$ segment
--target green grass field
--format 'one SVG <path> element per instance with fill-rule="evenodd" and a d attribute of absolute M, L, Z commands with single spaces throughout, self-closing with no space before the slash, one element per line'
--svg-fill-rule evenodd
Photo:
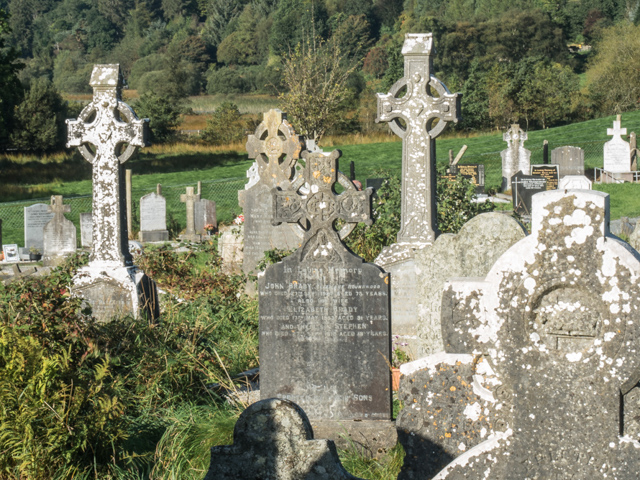
<path fill-rule="evenodd" d="M 163 184 L 163 193 L 167 197 L 169 220 L 184 228 L 185 221 L 184 205 L 179 202 L 179 195 L 199 181 L 203 182 L 202 197 L 216 201 L 219 221 L 230 222 L 240 211 L 237 202 L 237 192 L 246 182 L 246 172 L 252 162 L 242 150 L 241 146 L 231 150 L 211 149 L 184 144 L 173 147 L 155 147 L 141 151 L 124 166 L 133 170 L 133 189 L 134 205 L 138 204 L 139 197 L 154 190 L 158 183 Z M 91 166 L 76 153 L 68 152 L 43 158 L 31 156 L 0 156 L 0 202 L 13 202 L 30 199 L 46 199 L 52 194 L 64 195 L 72 206 L 71 220 L 77 221 L 79 213 L 90 210 L 91 181 Z M 588 170 L 602 166 L 602 142 L 610 138 L 605 134 L 615 118 L 611 116 L 586 122 L 529 133 L 525 146 L 532 151 L 532 163 L 542 163 L 542 144 L 545 139 L 549 141 L 550 149 L 564 145 L 581 146 L 585 151 L 585 165 Z M 465 143 L 469 148 L 460 163 L 480 163 L 485 165 L 486 188 L 497 188 L 501 181 L 501 162 L 500 151 L 506 147 L 501 133 L 466 136 L 456 132 L 450 132 L 437 140 L 438 162 L 447 162 L 449 148 L 456 154 Z M 340 148 L 343 153 L 340 164 L 342 170 L 348 173 L 350 161 L 354 161 L 356 177 L 363 182 L 382 169 L 398 174 L 401 170 L 402 145 L 400 141 L 382 143 L 337 145 L 326 149 Z M 640 216 L 640 185 L 597 185 L 593 187 L 611 194 L 611 218 Z M 9 205 L 0 203 L 0 216 L 3 220 L 3 243 L 23 243 L 23 203 Z M 640 111 L 623 114 L 622 125 L 629 131 L 640 131 Z M 199 100 L 204 105 L 213 98 Z M 222 101 L 217 95 L 215 101 Z"/>

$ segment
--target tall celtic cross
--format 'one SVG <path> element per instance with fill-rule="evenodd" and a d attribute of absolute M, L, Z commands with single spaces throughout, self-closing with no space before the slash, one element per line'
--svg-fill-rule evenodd
<path fill-rule="evenodd" d="M 265 181 L 270 185 L 280 185 L 284 182 L 290 181 L 294 173 L 294 168 L 302 149 L 302 138 L 295 133 L 293 128 L 286 119 L 286 115 L 280 110 L 273 109 L 264 113 L 264 119 L 257 128 L 255 134 L 249 136 L 246 145 L 249 158 L 256 159 L 261 180 Z"/>
<path fill-rule="evenodd" d="M 314 265 L 335 264 L 346 264 L 348 254 L 352 255 L 342 243 L 335 224 L 338 219 L 350 224 L 361 222 L 371 225 L 371 189 L 361 191 L 346 189 L 340 194 L 335 194 L 334 187 L 338 180 L 338 160 L 342 154 L 338 149 L 327 155 L 321 152 L 301 152 L 306 164 L 303 176 L 309 190 L 304 196 L 298 193 L 303 180 L 294 182 L 291 189 L 283 190 L 276 188 L 272 190 L 274 215 L 272 224 L 277 225 L 284 223 L 300 223 L 308 226 L 301 246 L 296 253 L 300 261 Z"/>
<path fill-rule="evenodd" d="M 458 122 L 459 118 L 461 94 L 451 94 L 443 83 L 431 74 L 432 68 L 431 52 L 433 43 L 432 34 L 406 34 L 402 52 L 404 59 L 404 77 L 394 84 L 388 94 L 378 94 L 378 114 L 375 122 L 388 122 L 393 132 L 403 139 L 402 178 L 401 228 L 397 237 L 398 243 L 408 243 L 431 244 L 435 240 L 437 229 L 437 219 L 435 194 L 436 190 L 436 158 L 435 139 L 444 129 L 449 121 Z"/>
<path fill-rule="evenodd" d="M 68 132 L 68 140 L 67 147 L 78 147 L 81 154 L 93 167 L 93 240 L 90 261 L 115 267 L 132 265 L 132 260 L 128 248 L 128 237 L 124 188 L 123 164 L 129 159 L 138 147 L 147 146 L 148 119 L 139 120 L 131 108 L 121 100 L 121 91 L 122 81 L 119 65 L 94 65 L 90 83 L 94 90 L 93 101 L 83 109 L 77 120 L 67 120 Z"/>

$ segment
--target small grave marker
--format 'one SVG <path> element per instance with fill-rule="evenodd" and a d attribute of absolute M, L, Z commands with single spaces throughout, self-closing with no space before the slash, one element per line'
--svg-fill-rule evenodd
<path fill-rule="evenodd" d="M 93 220 L 92 213 L 80 213 L 81 246 L 84 248 L 91 248 L 93 239 Z"/>
<path fill-rule="evenodd" d="M 471 181 L 476 186 L 476 193 L 484 193 L 485 179 L 485 166 L 482 164 L 455 164 L 450 167 L 450 173 L 453 175 L 459 175 Z"/>
<path fill-rule="evenodd" d="M 186 187 L 186 193 L 180 195 L 180 201 L 186 204 L 186 232 L 180 236 L 180 240 L 192 242 L 200 242 L 202 239 L 202 235 L 197 233 L 195 229 L 195 204 L 200 201 L 200 194 L 194 193 L 194 187 Z"/>
<path fill-rule="evenodd" d="M 207 199 L 200 199 L 195 205 L 195 227 L 196 233 L 203 235 L 208 235 L 207 226 L 212 226 L 215 231 L 217 228 L 216 203 Z"/>
<path fill-rule="evenodd" d="M 584 175 L 584 151 L 582 148 L 570 146 L 564 146 L 554 149 L 551 153 L 551 163 L 559 165 L 559 173 L 560 179 L 568 175 Z"/>
<path fill-rule="evenodd" d="M 166 200 L 162 193 L 162 188 L 160 184 L 157 184 L 156 191 L 145 195 L 140 198 L 140 227 L 139 238 L 140 242 L 160 242 L 169 240 L 169 234 L 166 223 Z"/>
<path fill-rule="evenodd" d="M 552 164 L 545 165 L 531 165 L 531 175 L 545 178 L 547 180 L 546 189 L 549 190 L 554 190 L 558 188 L 559 176 L 559 166 Z"/>
<path fill-rule="evenodd" d="M 66 256 L 75 252 L 77 247 L 77 242 L 76 238 L 77 234 L 75 224 L 64 217 L 64 213 L 70 213 L 71 209 L 69 205 L 63 205 L 63 196 L 57 195 L 51 197 L 51 204 L 48 210 L 55 215 L 47 224 L 44 228 L 43 233 L 44 247 L 42 252 L 44 261 L 46 265 L 58 265 Z"/>
<path fill-rule="evenodd" d="M 28 251 L 29 248 L 36 248 L 42 252 L 44 247 L 43 238 L 43 230 L 45 225 L 53 218 L 54 214 L 49 209 L 49 205 L 41 203 L 39 203 L 24 208 L 24 227 L 25 247 Z"/>
<path fill-rule="evenodd" d="M 528 175 L 519 172 L 511 177 L 511 182 L 512 200 L 515 213 L 519 214 L 525 221 L 530 221 L 531 215 L 532 198 L 535 194 L 547 190 L 547 180 L 543 177 Z"/>

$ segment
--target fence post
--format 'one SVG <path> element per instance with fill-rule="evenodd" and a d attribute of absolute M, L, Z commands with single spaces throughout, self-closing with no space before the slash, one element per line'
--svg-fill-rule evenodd
<path fill-rule="evenodd" d="M 125 172 L 126 190 L 126 198 L 127 220 L 127 236 L 129 237 L 132 233 L 133 229 L 132 220 L 132 170 L 128 168 Z"/>
<path fill-rule="evenodd" d="M 543 164 L 549 164 L 549 145 L 547 140 L 544 140 L 543 143 Z"/>

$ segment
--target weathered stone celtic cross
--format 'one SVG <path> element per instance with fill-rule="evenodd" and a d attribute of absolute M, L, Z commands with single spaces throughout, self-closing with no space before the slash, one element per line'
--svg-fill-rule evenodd
<path fill-rule="evenodd" d="M 364 191 L 346 190 L 340 195 L 336 195 L 333 190 L 334 186 L 338 181 L 338 160 L 341 155 L 340 150 L 335 150 L 327 156 L 321 152 L 315 153 L 303 152 L 302 156 L 306 162 L 304 178 L 310 186 L 310 192 L 304 197 L 297 193 L 299 182 L 294 182 L 291 189 L 285 190 L 275 189 L 271 192 L 273 196 L 274 226 L 283 222 L 298 223 L 305 219 L 309 226 L 297 254 L 301 262 L 318 263 L 343 263 L 347 250 L 342 243 L 334 225 L 337 219 L 353 224 L 363 222 L 368 225 L 372 224 L 370 204 L 370 198 L 372 191 L 368 189 Z"/>
<path fill-rule="evenodd" d="M 181 194 L 180 199 L 181 202 L 186 204 L 186 233 L 180 237 L 181 239 L 195 242 L 199 242 L 201 239 L 201 235 L 195 233 L 195 203 L 200 200 L 200 193 L 196 194 L 193 187 L 186 187 L 186 194 Z"/>
<path fill-rule="evenodd" d="M 401 227 L 397 237 L 398 243 L 432 244 L 437 234 L 436 207 L 435 195 L 436 187 L 436 175 L 435 164 L 436 160 L 435 139 L 444 129 L 449 121 L 458 122 L 459 118 L 461 93 L 451 94 L 443 83 L 431 74 L 432 68 L 431 54 L 433 44 L 432 33 L 425 34 L 406 34 L 402 52 L 404 59 L 404 77 L 394 84 L 388 94 L 378 94 L 378 115 L 375 122 L 388 122 L 391 129 L 403 139 Z M 403 96 L 399 96 L 405 88 L 407 93 Z M 405 126 L 400 123 L 400 119 L 404 120 Z M 433 97 L 434 90 L 439 96 Z"/>
<path fill-rule="evenodd" d="M 94 226 L 91 261 L 118 266 L 133 265 L 128 249 L 128 235 L 125 211 L 122 166 L 132 155 L 138 147 L 147 146 L 146 136 L 148 119 L 140 120 L 129 106 L 121 101 L 121 78 L 119 65 L 96 65 L 93 70 L 90 83 L 94 90 L 93 101 L 83 109 L 77 120 L 67 120 L 68 130 L 68 140 L 67 147 L 78 147 L 81 154 L 93 167 L 93 218 Z"/>
<path fill-rule="evenodd" d="M 94 318 L 106 322 L 117 316 L 130 315 L 137 316 L 143 311 L 152 319 L 159 315 L 156 284 L 133 264 L 128 245 L 123 165 L 132 155 L 137 148 L 147 146 L 148 119 L 140 120 L 129 106 L 121 100 L 121 78 L 119 65 L 94 65 L 90 83 L 94 90 L 94 100 L 83 109 L 77 120 L 67 120 L 68 130 L 68 147 L 76 146 L 85 159 L 93 165 L 93 240 L 89 265 L 78 270 L 73 280 L 73 292 L 92 306 Z"/>
<path fill-rule="evenodd" d="M 70 205 L 63 204 L 63 196 L 59 195 L 55 195 L 51 197 L 51 203 L 48 207 L 48 213 L 54 213 L 56 217 L 64 216 L 64 213 L 70 213 L 71 209 Z"/>

